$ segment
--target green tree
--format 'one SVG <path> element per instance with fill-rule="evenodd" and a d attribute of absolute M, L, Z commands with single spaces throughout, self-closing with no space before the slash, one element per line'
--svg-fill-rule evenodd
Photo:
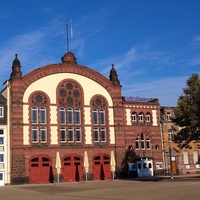
<path fill-rule="evenodd" d="M 192 141 L 196 141 L 200 140 L 200 78 L 198 74 L 192 74 L 192 75 L 186 82 L 186 86 L 183 90 L 183 95 L 180 96 L 177 103 L 177 106 L 174 111 L 175 115 L 175 119 L 172 119 L 174 123 L 178 125 L 180 129 L 174 139 L 178 144 L 178 146 L 182 148 L 185 147 L 190 147 L 189 144 Z"/>

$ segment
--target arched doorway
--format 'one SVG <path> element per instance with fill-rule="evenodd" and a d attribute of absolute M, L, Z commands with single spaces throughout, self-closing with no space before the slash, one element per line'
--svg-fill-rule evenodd
<path fill-rule="evenodd" d="M 47 156 L 43 155 L 39 155 L 32 157 L 30 160 L 30 167 L 29 182 L 32 183 L 46 183 L 53 182 L 53 178 L 52 163 L 51 159 Z"/>
<path fill-rule="evenodd" d="M 93 179 L 96 180 L 106 180 L 111 179 L 110 161 L 110 156 L 106 154 L 100 153 L 102 154 L 97 154 L 97 155 L 93 157 Z"/>
<path fill-rule="evenodd" d="M 81 157 L 77 155 L 72 154 L 64 157 L 62 161 L 62 169 L 63 169 L 62 173 L 63 181 L 82 181 L 83 179 L 83 161 L 82 157 Z"/>

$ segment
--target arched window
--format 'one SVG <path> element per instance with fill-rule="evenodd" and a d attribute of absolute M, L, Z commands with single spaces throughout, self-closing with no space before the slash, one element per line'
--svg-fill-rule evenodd
<path fill-rule="evenodd" d="M 144 133 L 141 133 L 140 135 L 140 139 L 141 149 L 144 150 L 145 148 L 145 140 Z"/>
<path fill-rule="evenodd" d="M 95 109 L 93 109 L 93 123 L 94 125 L 98 125 L 98 111 L 95 107 Z"/>
<path fill-rule="evenodd" d="M 43 106 L 41 106 L 40 109 L 40 123 L 42 124 L 46 124 L 46 108 Z"/>
<path fill-rule="evenodd" d="M 143 112 L 139 113 L 139 122 L 143 122 L 143 113 L 141 113 Z"/>
<path fill-rule="evenodd" d="M 73 124 L 73 112 L 72 108 L 67 108 L 67 123 L 69 124 Z"/>
<path fill-rule="evenodd" d="M 151 145 L 150 134 L 146 134 L 145 136 L 145 133 L 142 133 L 137 136 L 139 137 L 136 137 L 135 142 L 135 146 L 136 150 L 149 150 L 151 149 Z"/>
<path fill-rule="evenodd" d="M 100 123 L 101 125 L 105 125 L 105 113 L 104 109 L 100 109 Z"/>
<path fill-rule="evenodd" d="M 32 122 L 32 124 L 37 124 L 38 122 L 38 110 L 37 106 L 32 106 L 32 110 L 31 108 L 32 112 L 32 116 L 31 114 L 32 118 L 31 116 Z"/>
<path fill-rule="evenodd" d="M 150 122 L 151 120 L 150 113 L 146 113 L 146 122 Z"/>
<path fill-rule="evenodd" d="M 136 112 L 134 112 L 131 114 L 131 118 L 132 122 L 137 122 L 137 116 Z"/>
<path fill-rule="evenodd" d="M 92 120 L 93 130 L 93 140 L 95 145 L 100 145 L 98 144 L 106 143 L 108 142 L 107 133 L 107 117 L 106 119 L 107 113 L 106 115 L 107 104 L 104 98 L 99 96 L 94 98 L 91 101 Z"/>
<path fill-rule="evenodd" d="M 80 109 L 79 108 L 75 108 L 75 124 L 81 125 L 79 124 L 81 124 L 81 120 Z"/>
<path fill-rule="evenodd" d="M 83 140 L 82 135 L 83 125 L 81 124 L 82 120 L 82 115 L 81 115 L 83 107 L 83 99 L 82 90 L 78 83 L 76 81 L 69 79 L 63 81 L 58 85 L 57 90 L 57 104 L 59 112 L 59 117 L 58 121 L 60 122 L 59 125 L 60 134 L 59 139 L 60 137 L 60 143 L 63 145 L 74 145 L 79 144 L 84 141 Z"/>
<path fill-rule="evenodd" d="M 29 100 L 29 101 L 31 105 L 30 109 L 31 111 L 31 119 L 30 123 L 31 129 L 30 128 L 31 139 L 32 143 L 36 143 L 40 144 L 47 143 L 48 141 L 48 134 L 47 136 L 48 124 L 47 109 L 48 101 L 45 95 L 39 92 L 32 95 L 31 96 Z"/>
<path fill-rule="evenodd" d="M 60 124 L 66 124 L 66 112 L 64 107 L 61 107 L 59 110 L 59 114 L 60 112 L 59 116 L 61 117 L 59 117 L 60 121 Z"/>

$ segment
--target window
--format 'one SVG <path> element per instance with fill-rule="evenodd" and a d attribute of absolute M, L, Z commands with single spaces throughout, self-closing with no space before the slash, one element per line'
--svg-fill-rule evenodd
<path fill-rule="evenodd" d="M 46 124 L 46 108 L 43 106 L 41 106 L 40 109 L 40 123 L 42 124 Z"/>
<path fill-rule="evenodd" d="M 139 150 L 140 149 L 139 140 L 137 137 L 135 140 L 135 146 L 136 150 Z"/>
<path fill-rule="evenodd" d="M 38 108 L 35 106 L 33 106 L 32 109 L 32 124 L 37 124 L 38 122 Z"/>
<path fill-rule="evenodd" d="M 82 129 L 81 118 L 82 102 L 82 90 L 78 84 L 74 81 L 70 80 L 65 80 L 59 84 L 57 90 L 57 99 L 59 114 L 58 124 L 60 132 L 60 143 L 63 145 L 70 145 L 78 143 L 80 144 L 82 141 Z"/>
<path fill-rule="evenodd" d="M 81 124 L 81 122 L 80 109 L 79 108 L 75 108 L 75 124 Z"/>
<path fill-rule="evenodd" d="M 94 128 L 93 132 L 94 134 L 94 142 L 99 142 L 99 129 L 98 128 Z"/>
<path fill-rule="evenodd" d="M 81 128 L 76 128 L 76 135 L 75 133 L 76 137 L 76 141 L 78 142 L 81 142 Z"/>
<path fill-rule="evenodd" d="M 150 141 L 149 137 L 146 137 L 146 147 L 148 150 L 151 149 Z"/>
<path fill-rule="evenodd" d="M 4 145 L 4 129 L 0 129 L 0 146 L 3 145 Z"/>
<path fill-rule="evenodd" d="M 174 130 L 170 129 L 168 131 L 168 141 L 171 142 L 174 140 L 173 131 Z"/>
<path fill-rule="evenodd" d="M 92 116 L 93 136 L 93 140 L 95 144 L 97 144 L 106 143 L 107 141 L 107 133 L 106 135 L 107 125 L 106 112 L 107 104 L 104 98 L 100 97 L 95 97 L 97 98 L 93 98 L 91 102 L 92 102 L 92 108 L 91 112 Z"/>
<path fill-rule="evenodd" d="M 73 128 L 68 128 L 68 141 L 70 142 L 74 142 L 74 132 Z"/>
<path fill-rule="evenodd" d="M 105 125 L 105 113 L 104 109 L 100 109 L 100 123 L 101 125 Z"/>
<path fill-rule="evenodd" d="M 142 132 L 140 135 L 140 139 L 141 149 L 144 150 L 145 148 L 145 143 L 144 134 Z"/>
<path fill-rule="evenodd" d="M 4 161 L 4 153 L 0 153 L 0 163 L 3 163 Z"/>
<path fill-rule="evenodd" d="M 0 107 L 0 118 L 3 118 L 4 116 L 4 107 Z"/>
<path fill-rule="evenodd" d="M 98 110 L 97 109 L 93 109 L 93 123 L 94 125 L 98 125 Z"/>
<path fill-rule="evenodd" d="M 47 142 L 47 136 L 46 127 L 41 127 L 40 130 L 40 141 L 44 143 L 45 142 Z"/>
<path fill-rule="evenodd" d="M 66 124 L 66 113 L 65 108 L 61 107 L 59 110 L 60 116 L 59 114 L 60 118 L 60 124 Z"/>
<path fill-rule="evenodd" d="M 134 111 L 131 115 L 132 122 L 137 122 L 137 115 Z"/>
<path fill-rule="evenodd" d="M 66 128 L 65 127 L 61 127 L 60 130 L 60 138 L 61 142 L 66 142 Z"/>
<path fill-rule="evenodd" d="M 150 113 L 146 113 L 146 122 L 150 122 Z"/>
<path fill-rule="evenodd" d="M 73 124 L 73 112 L 72 108 L 67 108 L 67 123 L 69 124 Z"/>
<path fill-rule="evenodd" d="M 47 104 L 47 100 L 46 96 L 40 93 L 36 93 L 31 96 L 30 104 L 32 104 L 30 108 L 31 117 L 30 122 L 31 127 L 30 131 L 32 143 L 37 144 L 42 144 L 47 143 L 47 134 L 48 130 L 47 125 Z"/>
<path fill-rule="evenodd" d="M 167 121 L 171 121 L 171 113 L 167 112 Z"/>
<path fill-rule="evenodd" d="M 138 135 L 135 139 L 135 149 L 138 150 L 150 150 L 151 148 L 151 144 L 150 135 L 148 134 L 145 135 L 145 133 L 142 133 Z"/>
<path fill-rule="evenodd" d="M 32 141 L 33 143 L 37 143 L 38 141 L 38 127 L 32 127 Z"/>
<path fill-rule="evenodd" d="M 102 142 L 106 142 L 106 132 L 105 128 L 101 128 L 101 140 Z"/>
<path fill-rule="evenodd" d="M 4 145 L 4 137 L 1 137 L 0 135 L 0 145 Z"/>
<path fill-rule="evenodd" d="M 139 113 L 139 122 L 143 122 L 143 113 Z"/>

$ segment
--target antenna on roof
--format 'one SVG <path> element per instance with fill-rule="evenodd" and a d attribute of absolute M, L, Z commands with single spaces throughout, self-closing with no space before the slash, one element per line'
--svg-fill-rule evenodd
<path fill-rule="evenodd" d="M 68 35 L 68 20 L 66 18 L 66 29 L 67 43 L 67 47 L 66 51 L 68 52 L 69 48 L 69 44 Z"/>
<path fill-rule="evenodd" d="M 72 16 L 71 18 L 70 29 L 70 33 L 71 45 L 72 51 L 73 49 L 73 34 L 72 21 Z"/>

